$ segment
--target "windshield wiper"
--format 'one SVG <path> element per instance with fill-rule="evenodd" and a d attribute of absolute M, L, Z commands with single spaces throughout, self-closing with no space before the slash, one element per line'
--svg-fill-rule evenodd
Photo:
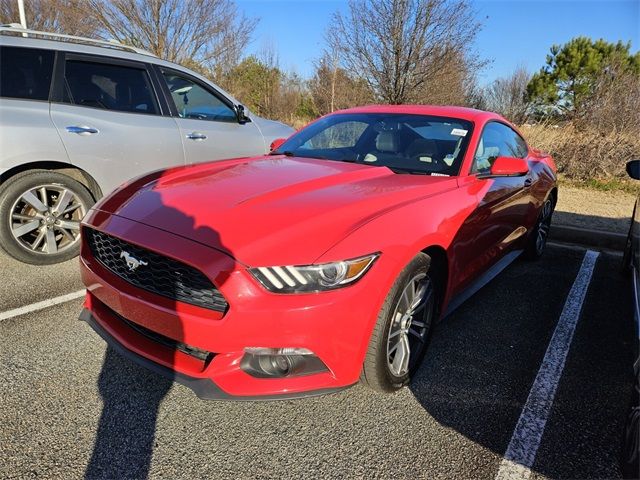
<path fill-rule="evenodd" d="M 271 155 L 283 155 L 289 157 L 295 157 L 306 158 L 317 159 L 337 161 L 354 162 L 356 160 L 346 159 L 335 159 L 324 156 L 318 155 L 314 155 L 302 154 L 287 150 L 288 151 L 273 151 L 268 154 Z"/>
<path fill-rule="evenodd" d="M 284 155 L 288 157 L 292 157 L 296 155 L 291 151 L 287 151 L 281 152 L 277 150 L 272 150 L 274 151 L 269 152 L 269 155 Z"/>
<path fill-rule="evenodd" d="M 296 156 L 302 158 L 320 159 L 325 160 L 333 160 L 331 159 L 323 156 L 317 155 L 311 155 L 295 153 L 287 151 L 288 152 L 283 152 L 284 155 L 289 156 Z"/>
<path fill-rule="evenodd" d="M 386 166 L 395 173 L 407 174 L 426 175 L 430 175 L 430 172 L 421 171 L 417 170 L 407 169 L 399 167 L 394 167 Z"/>

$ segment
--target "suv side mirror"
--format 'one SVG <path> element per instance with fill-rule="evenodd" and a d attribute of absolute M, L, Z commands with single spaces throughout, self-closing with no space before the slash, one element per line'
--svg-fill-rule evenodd
<path fill-rule="evenodd" d="M 640 160 L 632 160 L 628 162 L 627 161 L 626 168 L 627 173 L 632 179 L 639 180 L 640 180 Z"/>
<path fill-rule="evenodd" d="M 495 159 L 489 172 L 478 175 L 479 178 L 503 177 L 514 176 L 521 176 L 527 174 L 529 170 L 527 159 L 511 157 L 501 156 Z"/>
<path fill-rule="evenodd" d="M 239 104 L 235 107 L 237 119 L 239 124 L 244 124 L 251 121 L 251 119 L 246 115 L 244 106 L 240 104 Z"/>
<path fill-rule="evenodd" d="M 278 138 L 271 142 L 270 147 L 270 152 L 277 150 L 286 140 L 285 138 Z"/>

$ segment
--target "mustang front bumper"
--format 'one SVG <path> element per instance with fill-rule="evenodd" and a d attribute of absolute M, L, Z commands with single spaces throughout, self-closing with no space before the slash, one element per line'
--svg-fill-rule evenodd
<path fill-rule="evenodd" d="M 87 222 L 88 226 L 199 269 L 211 280 L 229 302 L 228 310 L 220 312 L 172 300 L 129 283 L 94 258 L 87 244 L 83 243 L 80 262 L 83 281 L 87 288 L 87 296 L 81 317 L 110 345 L 125 356 L 192 389 L 200 398 L 245 400 L 266 399 L 284 399 L 335 392 L 358 382 L 370 335 L 386 292 L 394 276 L 391 262 L 387 265 L 381 257 L 361 281 L 344 288 L 316 294 L 275 294 L 267 291 L 251 276 L 247 269 L 222 252 L 167 232 L 117 216 L 94 211 Z M 247 366 L 247 349 L 290 349 L 308 350 L 326 367 L 280 377 L 264 378 Z"/>

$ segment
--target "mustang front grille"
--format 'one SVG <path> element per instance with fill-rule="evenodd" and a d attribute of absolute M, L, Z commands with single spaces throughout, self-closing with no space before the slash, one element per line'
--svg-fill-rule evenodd
<path fill-rule="evenodd" d="M 186 264 L 90 228 L 85 228 L 83 232 L 93 257 L 113 273 L 134 286 L 159 295 L 178 301 L 217 311 L 226 311 L 228 303 L 222 294 L 202 272 Z"/>

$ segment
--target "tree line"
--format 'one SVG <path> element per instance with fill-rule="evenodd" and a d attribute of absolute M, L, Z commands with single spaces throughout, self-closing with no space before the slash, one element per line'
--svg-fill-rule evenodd
<path fill-rule="evenodd" d="M 640 129 L 640 53 L 631 54 L 631 44 L 578 37 L 563 45 L 553 45 L 543 67 L 533 75 L 520 66 L 511 74 L 481 88 L 477 76 L 490 64 L 474 50 L 476 37 L 482 25 L 468 0 L 349 0 L 345 11 L 334 13 L 325 34 L 326 46 L 314 63 L 313 73 L 309 79 L 280 69 L 276 50 L 267 44 L 258 54 L 246 56 L 245 52 L 259 19 L 245 17 L 233 0 L 33 0 L 27 2 L 27 19 L 30 28 L 76 35 L 111 39 L 148 50 L 162 58 L 185 65 L 208 77 L 233 94 L 258 114 L 298 125 L 318 116 L 343 108 L 369 103 L 410 103 L 462 105 L 496 111 L 515 123 L 547 121 L 558 123 L 567 122 L 580 127 L 602 129 Z M 15 22 L 18 17 L 16 0 L 0 0 L 0 23 Z"/>

